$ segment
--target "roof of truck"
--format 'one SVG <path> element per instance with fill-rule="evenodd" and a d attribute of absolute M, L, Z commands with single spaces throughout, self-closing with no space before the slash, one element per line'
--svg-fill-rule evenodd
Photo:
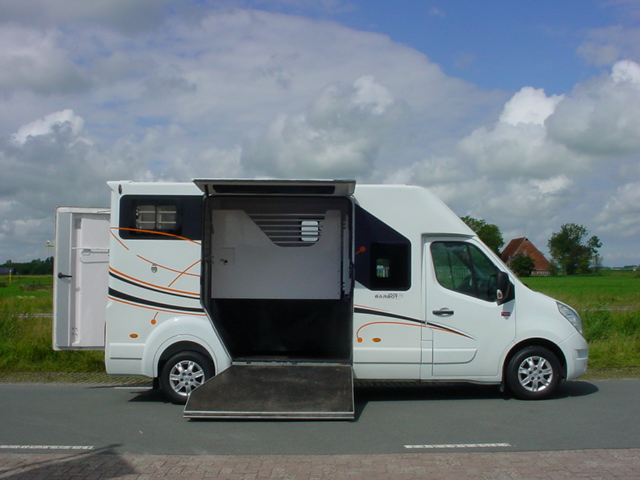
<path fill-rule="evenodd" d="M 417 186 L 401 185 L 369 185 L 357 184 L 354 195 L 358 204 L 383 221 L 392 226 L 406 236 L 427 235 L 435 236 L 446 235 L 474 236 L 475 234 L 447 205 L 434 194 L 425 188 Z"/>

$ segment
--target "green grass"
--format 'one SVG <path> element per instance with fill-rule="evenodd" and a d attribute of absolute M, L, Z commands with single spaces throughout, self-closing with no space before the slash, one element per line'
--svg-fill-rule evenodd
<path fill-rule="evenodd" d="M 640 376 L 640 275 L 632 272 L 606 272 L 600 276 L 548 277 L 533 277 L 522 279 L 529 287 L 565 302 L 577 309 L 583 320 L 584 332 L 590 347 L 589 377 Z M 31 372 L 104 372 L 103 351 L 54 351 L 52 347 L 51 318 L 38 316 L 39 313 L 52 313 L 51 277 L 14 277 L 9 285 L 7 277 L 0 277 L 0 373 Z"/>
<path fill-rule="evenodd" d="M 52 347 L 52 331 L 51 318 L 39 316 L 38 314 L 50 314 L 52 310 L 52 278 L 48 276 L 35 276 L 31 277 L 13 277 L 10 284 L 7 277 L 0 277 L 0 372 L 104 372 L 103 352 L 95 351 L 54 351 Z"/>
<path fill-rule="evenodd" d="M 548 277 L 532 277 L 523 279 L 524 283 L 534 290 L 547 294 L 574 307 L 581 315 L 585 337 L 589 343 L 590 351 L 589 368 L 592 374 L 607 375 L 606 371 L 610 370 L 612 375 L 616 375 L 616 371 L 622 371 L 626 375 L 640 376 L 640 275 L 634 272 L 624 271 L 606 271 L 602 275 L 594 276 Z"/>

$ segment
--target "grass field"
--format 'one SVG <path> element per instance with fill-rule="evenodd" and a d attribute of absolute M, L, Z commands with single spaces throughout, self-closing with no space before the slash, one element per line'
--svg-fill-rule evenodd
<path fill-rule="evenodd" d="M 576 308 L 582 317 L 585 335 L 590 347 L 590 357 L 589 361 L 590 375 L 596 375 L 608 369 L 617 375 L 640 375 L 640 273 L 625 271 L 606 271 L 602 275 L 594 276 L 550 277 L 533 277 L 522 279 L 529 287 L 558 299 Z"/>
<path fill-rule="evenodd" d="M 533 277 L 522 279 L 529 287 L 565 302 L 577 309 L 583 320 L 585 336 L 590 344 L 589 376 L 640 376 L 640 274 L 632 272 L 608 271 L 599 276 L 547 277 Z M 0 278 L 0 372 L 104 372 L 102 351 L 53 351 L 51 336 L 51 318 L 37 315 L 52 313 L 52 277 L 14 277 L 10 284 L 7 277 Z"/>
<path fill-rule="evenodd" d="M 96 351 L 54 351 L 52 347 L 51 316 L 39 316 L 39 314 L 50 314 L 53 310 L 52 287 L 52 276 L 18 276 L 12 278 L 10 283 L 8 277 L 0 277 L 0 372 L 10 373 L 23 372 L 104 372 L 103 353 Z"/>

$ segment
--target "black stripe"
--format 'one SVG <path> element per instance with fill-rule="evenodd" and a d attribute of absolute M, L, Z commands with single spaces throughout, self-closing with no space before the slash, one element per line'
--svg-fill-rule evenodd
<path fill-rule="evenodd" d="M 124 293 L 111 288 L 109 288 L 109 295 L 113 297 L 121 300 L 159 309 L 168 309 L 188 313 L 204 313 L 204 308 L 198 308 L 179 306 L 155 302 L 130 295 Z"/>
<path fill-rule="evenodd" d="M 421 324 L 425 324 L 425 321 L 417 319 L 410 317 L 399 315 L 387 312 L 383 312 L 360 307 L 355 307 L 354 310 L 355 313 L 359 313 L 372 315 L 392 318 L 404 320 Z"/>
<path fill-rule="evenodd" d="M 137 283 L 131 280 L 118 275 L 110 271 L 109 274 L 112 277 L 118 280 L 131 285 L 158 293 L 162 293 L 162 294 L 174 296 L 182 298 L 193 299 L 198 298 L 196 297 L 177 293 L 169 292 L 155 288 L 145 285 Z"/>
<path fill-rule="evenodd" d="M 354 310 L 355 313 L 359 313 L 392 318 L 399 319 L 421 324 L 427 326 L 438 328 L 454 334 L 460 335 L 468 338 L 473 339 L 473 337 L 458 331 L 452 329 L 442 325 L 430 322 L 426 322 L 421 320 L 386 312 L 381 312 L 377 310 L 373 310 L 365 308 L 359 307 L 355 307 Z"/>

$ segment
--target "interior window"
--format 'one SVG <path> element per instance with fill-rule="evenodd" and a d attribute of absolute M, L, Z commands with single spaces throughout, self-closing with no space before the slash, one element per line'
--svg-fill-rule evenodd
<path fill-rule="evenodd" d="M 497 277 L 499 270 L 476 246 L 465 242 L 433 242 L 430 247 L 437 280 L 445 288 L 467 295 L 473 296 L 480 299 L 492 302 L 496 300 Z"/>
<path fill-rule="evenodd" d="M 355 229 L 355 280 L 370 290 L 378 290 L 407 291 L 411 285 L 411 244 L 408 239 L 391 227 L 356 204 Z"/>
<path fill-rule="evenodd" d="M 176 230 L 178 225 L 177 205 L 139 205 L 136 209 L 135 217 L 136 219 L 136 228 L 142 230 L 151 230 L 167 232 Z"/>
<path fill-rule="evenodd" d="M 196 240 L 201 239 L 202 220 L 201 213 L 202 197 L 198 196 L 163 195 L 126 195 L 121 198 L 120 205 L 120 228 L 119 233 L 121 238 L 132 239 L 147 239 L 166 240 L 177 239 L 181 237 Z"/>

